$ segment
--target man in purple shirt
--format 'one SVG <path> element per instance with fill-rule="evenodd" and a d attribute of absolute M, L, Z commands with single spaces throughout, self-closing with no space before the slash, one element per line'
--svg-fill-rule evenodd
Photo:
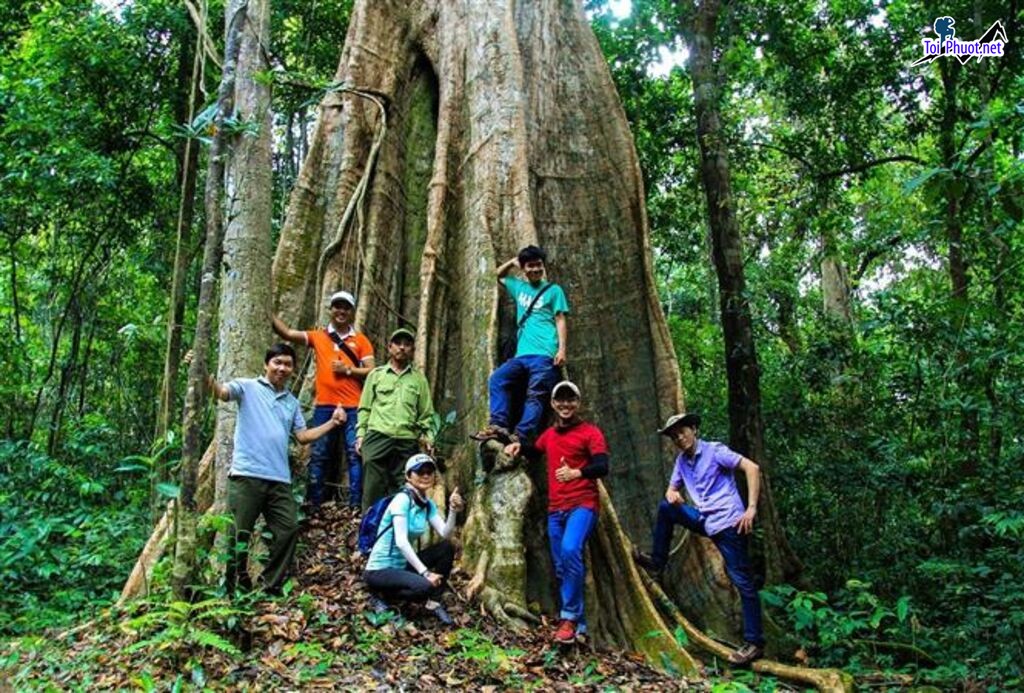
<path fill-rule="evenodd" d="M 700 417 L 693 413 L 673 415 L 658 432 L 670 438 L 680 451 L 664 498 L 659 505 L 657 520 L 653 532 L 653 549 L 651 554 L 636 552 L 634 558 L 638 564 L 652 574 L 658 575 L 667 563 L 672 535 L 676 524 L 711 539 L 722 555 L 728 575 L 740 594 L 743 614 L 745 644 L 730 655 L 732 664 L 744 665 L 763 656 L 765 640 L 763 632 L 761 606 L 754 574 L 749 561 L 747 536 L 752 530 L 757 511 L 760 481 L 759 466 L 721 443 L 701 440 L 698 436 Z M 747 482 L 749 502 L 745 507 L 736 485 L 735 472 L 737 468 L 744 472 Z M 687 505 L 681 492 L 684 488 L 694 505 Z"/>

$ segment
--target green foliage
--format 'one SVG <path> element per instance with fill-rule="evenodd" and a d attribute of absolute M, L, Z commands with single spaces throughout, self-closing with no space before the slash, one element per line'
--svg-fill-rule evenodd
<path fill-rule="evenodd" d="M 0 598 L 0 634 L 34 633 L 46 627 L 62 626 L 87 617 L 116 598 L 126 573 L 149 533 L 146 509 L 149 489 L 145 483 L 133 483 L 111 470 L 112 464 L 103 462 L 112 433 L 106 425 L 90 431 L 80 431 L 76 437 L 74 462 L 52 459 L 27 442 L 0 442 L 0 466 L 5 482 L 0 488 L 0 576 L 6 587 Z"/>
<path fill-rule="evenodd" d="M 1024 449 L 1018 433 L 1024 426 L 1024 178 L 1020 134 L 1024 129 L 1024 80 L 1019 47 L 1002 58 L 941 71 L 938 65 L 910 69 L 936 10 L 925 2 L 805 1 L 728 5 L 718 28 L 719 93 L 760 367 L 769 472 L 781 517 L 814 591 L 775 585 L 765 596 L 818 662 L 866 670 L 879 667 L 907 671 L 946 687 L 1009 689 L 1022 686 L 1024 586 Z M 138 0 L 108 10 L 87 0 L 4 3 L 0 11 L 0 363 L 9 376 L 0 380 L 0 580 L 0 633 L 16 636 L 70 623 L 111 603 L 148 532 L 153 510 L 178 491 L 172 477 L 177 440 L 150 442 L 161 376 L 182 144 L 209 142 L 212 107 L 185 120 L 195 30 L 181 2 Z M 615 19 L 601 0 L 585 2 L 636 139 L 655 251 L 654 268 L 690 407 L 702 412 L 707 436 L 724 439 L 730 427 L 717 280 L 711 261 L 691 84 L 685 65 L 662 70 L 661 57 L 687 43 L 694 3 L 634 0 L 631 17 Z M 275 229 L 299 167 L 318 98 L 331 85 L 353 2 L 291 0 L 273 4 L 272 71 L 259 79 L 275 81 Z M 136 619 L 139 651 L 174 658 L 178 642 L 235 656 L 222 631 L 238 616 L 215 602 L 185 605 L 157 602 Z M 445 657 L 478 663 L 498 681 L 515 686 L 505 664 L 522 655 L 464 628 Z M 367 615 L 382 627 L 343 635 L 353 663 L 376 662 L 400 619 Z M 969 38 L 997 18 L 1020 27 L 997 3 L 956 1 L 942 11 L 957 17 L 960 34 Z M 822 263 L 828 258 L 846 270 L 850 321 L 826 311 Z M 964 296 L 951 296 L 949 269 L 952 227 L 961 231 L 968 286 Z M 331 653 L 294 644 L 304 680 L 318 677 Z M 715 690 L 772 690 L 774 683 L 739 676 Z M 195 667 L 177 674 L 173 687 L 204 686 L 205 672 Z M 223 4 L 213 2 L 207 33 L 220 41 Z M 136 684 L 147 691 L 170 684 L 141 671 Z M 597 667 L 576 676 L 579 685 L 601 685 Z M 185 319 L 186 337 L 193 319 L 194 267 Z M 308 600 L 301 607 L 311 621 L 324 618 Z M 204 87 L 209 91 L 219 75 L 208 64 Z M 250 132 L 253 124 L 229 119 L 233 131 Z M 49 658 L 44 642 L 23 641 Z"/>
<path fill-rule="evenodd" d="M 905 668 L 944 685 L 999 685 L 1020 680 L 1024 646 L 1019 637 L 1024 578 L 1020 548 L 1024 450 L 1015 434 L 1024 424 L 1021 386 L 1024 362 L 1022 234 L 1020 138 L 1024 97 L 1020 53 L 953 69 L 950 94 L 938 67 L 906 69 L 920 53 L 919 35 L 934 20 L 934 8 L 919 2 L 852 2 L 728 5 L 718 24 L 719 105 L 728 142 L 734 199 L 744 242 L 746 280 L 761 376 L 768 468 L 783 524 L 816 592 L 774 593 L 790 629 L 800 633 L 819 661 L 840 666 Z M 659 288 L 680 364 L 688 408 L 701 411 L 708 438 L 727 439 L 729 424 L 717 286 L 710 253 L 692 111 L 692 85 L 684 68 L 657 75 L 652 68 L 662 50 L 687 42 L 694 4 L 642 0 L 622 22 L 600 13 L 603 3 L 591 3 L 595 28 L 630 120 L 644 172 Z M 846 271 L 851 321 L 825 310 L 822 261 L 829 257 Z M 1011 21 L 992 4 L 955 3 L 942 11 L 956 16 L 960 35 L 976 36 L 996 18 Z M 949 232 L 953 221 L 960 227 L 968 272 L 966 297 L 951 296 Z M 937 127 L 951 111 L 953 152 Z"/>
<path fill-rule="evenodd" d="M 448 655 L 448 660 L 462 659 L 471 660 L 477 664 L 486 675 L 501 680 L 511 665 L 511 661 L 523 657 L 527 652 L 517 648 L 505 648 L 495 644 L 492 639 L 480 631 L 473 629 L 461 628 L 456 631 L 451 651 Z"/>

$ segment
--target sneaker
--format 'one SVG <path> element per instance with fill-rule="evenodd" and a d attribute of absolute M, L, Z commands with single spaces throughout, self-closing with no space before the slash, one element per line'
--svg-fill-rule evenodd
<path fill-rule="evenodd" d="M 371 595 L 368 600 L 368 604 L 371 611 L 376 614 L 381 614 L 390 611 L 390 606 L 383 600 L 375 595 Z"/>
<path fill-rule="evenodd" d="M 454 621 L 445 608 L 443 604 L 438 604 L 437 606 L 431 609 L 431 612 L 443 625 L 450 626 L 454 625 Z"/>
<path fill-rule="evenodd" d="M 638 566 L 642 568 L 652 577 L 657 579 L 661 576 L 664 566 L 657 563 L 650 554 L 634 549 L 632 555 L 634 561 Z"/>
<path fill-rule="evenodd" d="M 751 643 L 747 643 L 730 654 L 728 659 L 730 663 L 736 666 L 742 666 L 747 665 L 756 660 L 764 656 L 764 648 L 760 646 Z"/>
<path fill-rule="evenodd" d="M 574 621 L 567 619 L 563 619 L 554 634 L 554 640 L 561 643 L 571 643 L 575 641 L 576 635 L 576 624 Z"/>
<path fill-rule="evenodd" d="M 489 440 L 497 440 L 503 444 L 508 444 L 511 440 L 511 434 L 506 428 L 493 424 L 489 424 L 479 431 L 469 436 L 471 439 L 483 442 Z"/>

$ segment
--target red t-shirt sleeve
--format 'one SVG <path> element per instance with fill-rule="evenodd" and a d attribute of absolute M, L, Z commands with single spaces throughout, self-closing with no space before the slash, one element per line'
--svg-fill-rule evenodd
<path fill-rule="evenodd" d="M 536 440 L 533 445 L 536 449 L 542 452 L 546 452 L 546 448 L 547 442 L 549 436 L 550 428 L 544 431 Z"/>
<path fill-rule="evenodd" d="M 588 439 L 588 451 L 591 457 L 598 454 L 608 454 L 608 447 L 603 432 L 596 426 L 591 426 Z"/>

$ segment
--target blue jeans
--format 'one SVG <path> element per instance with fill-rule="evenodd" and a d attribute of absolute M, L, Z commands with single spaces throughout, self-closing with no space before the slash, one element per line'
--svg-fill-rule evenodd
<path fill-rule="evenodd" d="M 513 424 L 510 419 L 513 394 L 525 386 L 526 395 L 521 419 L 515 426 L 516 435 L 525 440 L 538 429 L 544 410 L 544 405 L 559 377 L 558 369 L 554 366 L 552 357 L 541 355 L 530 355 L 512 358 L 493 372 L 489 379 L 490 413 L 490 424 L 508 428 Z"/>
<path fill-rule="evenodd" d="M 324 498 L 324 481 L 326 470 L 333 464 L 332 451 L 336 449 L 339 438 L 343 434 L 348 467 L 349 485 L 349 506 L 359 507 L 361 503 L 362 487 L 362 465 L 360 456 L 355 450 L 357 422 L 357 407 L 346 408 L 347 419 L 344 428 L 335 428 L 314 442 L 308 470 L 309 476 L 306 499 L 314 509 L 319 508 Z M 309 427 L 314 428 L 327 422 L 336 408 L 332 405 L 316 405 Z"/>
<path fill-rule="evenodd" d="M 559 584 L 560 608 L 560 618 L 572 620 L 577 623 L 579 632 L 586 632 L 584 601 L 585 562 L 583 553 L 586 542 L 596 523 L 598 513 L 588 508 L 579 507 L 569 510 L 555 511 L 548 514 L 548 531 L 552 557 Z"/>
<path fill-rule="evenodd" d="M 763 631 L 761 606 L 755 579 L 750 563 L 746 536 L 739 534 L 735 528 L 730 527 L 710 537 L 722 556 L 726 567 L 726 571 L 741 597 L 745 641 L 762 647 L 765 642 Z M 704 526 L 704 521 L 697 509 L 689 505 L 674 505 L 663 499 L 659 505 L 657 519 L 654 529 L 652 560 L 659 566 L 664 566 L 667 562 L 674 525 L 681 525 L 691 531 L 704 536 L 708 536 Z"/>

